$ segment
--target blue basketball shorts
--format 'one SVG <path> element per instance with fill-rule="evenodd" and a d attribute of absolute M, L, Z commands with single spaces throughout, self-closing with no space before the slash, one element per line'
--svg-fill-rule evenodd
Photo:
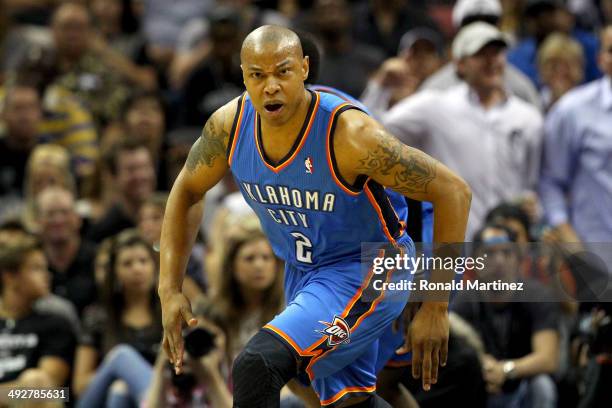
<path fill-rule="evenodd" d="M 393 270 L 377 273 L 366 263 L 353 262 L 327 266 L 323 268 L 305 270 L 288 264 L 285 269 L 285 291 L 287 299 L 287 308 L 263 328 L 287 343 L 295 353 L 300 363 L 301 378 L 308 377 L 323 406 L 336 406 L 349 397 L 371 394 L 376 390 L 376 374 L 390 361 L 407 357 L 395 355 L 395 350 L 403 344 L 403 328 L 394 323 L 400 315 L 409 297 L 409 290 L 391 290 L 381 284 L 410 279 L 412 275 L 409 271 L 399 271 Z"/>

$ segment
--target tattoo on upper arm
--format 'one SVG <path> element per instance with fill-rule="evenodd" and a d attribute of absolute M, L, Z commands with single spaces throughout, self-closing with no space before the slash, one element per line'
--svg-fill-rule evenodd
<path fill-rule="evenodd" d="M 370 175 L 392 176 L 394 181 L 390 184 L 387 180 L 386 186 L 394 190 L 403 194 L 426 193 L 428 185 L 436 176 L 436 161 L 428 156 L 404 145 L 387 132 L 381 131 L 377 147 L 373 151 L 369 151 L 365 158 L 358 160 L 360 164 L 358 170 Z"/>
<path fill-rule="evenodd" d="M 207 122 L 203 130 L 202 134 L 192 147 L 186 161 L 186 168 L 191 172 L 195 171 L 199 166 L 204 165 L 212 168 L 214 160 L 218 157 L 224 157 L 226 150 L 225 141 L 229 136 L 228 132 L 216 123 L 212 117 Z"/>

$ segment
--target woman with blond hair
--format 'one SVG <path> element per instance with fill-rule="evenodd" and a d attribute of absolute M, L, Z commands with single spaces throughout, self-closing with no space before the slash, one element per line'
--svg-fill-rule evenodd
<path fill-rule="evenodd" d="M 585 61 L 584 52 L 581 44 L 567 35 L 562 33 L 554 33 L 549 35 L 540 47 L 538 53 L 538 67 L 543 86 L 541 93 L 545 108 L 548 109 L 567 92 L 576 86 L 582 83 L 585 75 Z"/>

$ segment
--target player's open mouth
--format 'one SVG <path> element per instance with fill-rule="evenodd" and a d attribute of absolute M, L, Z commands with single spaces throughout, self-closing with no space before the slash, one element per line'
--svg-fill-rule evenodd
<path fill-rule="evenodd" d="M 264 105 L 265 110 L 269 113 L 277 113 L 282 109 L 283 105 L 282 103 L 269 103 Z"/>

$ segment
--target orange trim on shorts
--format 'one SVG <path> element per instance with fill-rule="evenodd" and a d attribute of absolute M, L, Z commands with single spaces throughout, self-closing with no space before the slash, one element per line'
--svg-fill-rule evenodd
<path fill-rule="evenodd" d="M 354 305 L 361 296 L 364 290 L 368 287 L 372 277 L 374 274 L 372 268 L 369 272 L 364 282 L 360 288 L 351 299 L 343 311 L 341 315 L 343 319 L 347 317 Z M 329 353 L 337 348 L 337 345 L 325 351 L 321 351 L 312 359 L 310 361 L 305 370 L 311 381 L 313 380 L 314 375 L 312 372 L 312 366 L 319 360 Z M 308 350 L 315 348 L 327 340 L 327 336 L 324 337 L 311 346 Z M 352 327 L 348 329 L 351 333 L 357 327 L 357 323 Z M 371 314 L 373 311 L 372 306 L 365 314 Z M 379 252 L 380 257 L 384 256 L 384 249 Z M 361 316 L 357 322 L 361 323 Z"/>
<path fill-rule="evenodd" d="M 284 339 L 300 356 L 304 356 L 305 352 L 291 339 L 288 335 L 278 328 L 275 327 L 270 324 L 267 324 L 262 328 L 267 329 L 272 331 Z"/>
<path fill-rule="evenodd" d="M 336 394 L 332 397 L 324 401 L 321 401 L 321 406 L 326 406 L 335 403 L 349 393 L 361 392 L 365 392 L 370 393 L 375 392 L 376 388 L 376 384 L 368 387 L 347 387 L 341 390 Z"/>
<path fill-rule="evenodd" d="M 301 139 L 299 144 L 290 157 L 281 164 L 277 166 L 270 165 L 265 159 L 259 145 L 258 139 L 261 139 L 261 135 L 258 135 L 258 119 L 259 115 L 255 112 L 254 128 L 255 143 L 262 162 L 271 170 L 277 174 L 291 163 L 300 151 L 304 144 L 310 132 L 312 125 L 317 114 L 320 102 L 320 96 L 317 92 L 313 92 L 315 99 L 315 104 L 310 116 L 307 127 L 303 134 L 300 135 Z M 262 145 L 263 147 L 263 140 Z"/>
<path fill-rule="evenodd" d="M 239 136 L 242 123 L 242 120 L 244 109 L 246 102 L 246 97 L 243 96 L 239 101 L 241 105 L 239 114 L 236 127 L 235 132 L 233 136 L 231 150 L 230 148 L 230 153 L 228 159 L 228 164 L 231 166 L 237 142 L 238 136 Z"/>
<path fill-rule="evenodd" d="M 357 196 L 362 193 L 360 191 L 356 192 L 349 189 L 341 182 L 335 172 L 331 157 L 330 142 L 331 132 L 332 126 L 335 120 L 337 112 L 341 109 L 347 106 L 354 106 L 349 103 L 343 103 L 335 108 L 333 112 L 331 113 L 327 128 L 326 145 L 327 157 L 328 165 L 333 179 L 338 186 L 344 191 L 348 194 L 353 196 Z"/>
<path fill-rule="evenodd" d="M 377 214 L 382 226 L 383 231 L 387 238 L 395 247 L 396 241 L 391 235 L 383 216 L 382 211 L 369 188 L 366 183 L 364 190 L 369 200 Z"/>

